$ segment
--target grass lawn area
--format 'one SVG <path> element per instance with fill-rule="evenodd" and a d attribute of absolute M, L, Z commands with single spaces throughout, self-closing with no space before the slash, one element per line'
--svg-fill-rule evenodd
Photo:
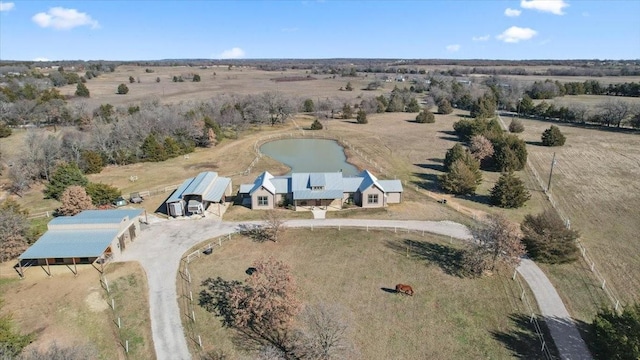
<path fill-rule="evenodd" d="M 120 344 L 117 328 L 106 294 L 100 284 L 98 271 L 90 265 L 78 265 L 78 277 L 74 275 L 67 266 L 50 266 L 53 276 L 49 277 L 38 267 L 27 268 L 25 279 L 19 280 L 10 263 L 0 264 L 0 292 L 5 302 L 1 312 L 12 314 L 14 322 L 21 333 L 35 333 L 36 339 L 28 348 L 45 348 L 55 341 L 60 347 L 85 345 L 95 349 L 99 359 L 121 359 L 125 357 L 124 349 Z M 116 302 L 118 316 L 122 318 L 122 334 L 130 340 L 130 359 L 155 359 L 150 329 L 146 278 L 142 269 L 137 263 L 117 263 L 108 265 L 105 270 L 113 296 Z"/>
<path fill-rule="evenodd" d="M 480 279 L 460 278 L 455 273 L 455 256 L 458 246 L 449 243 L 449 239 L 437 236 L 375 231 L 325 229 L 321 230 L 288 229 L 278 243 L 256 243 L 247 238 L 239 236 L 233 238 L 208 256 L 203 256 L 189 264 L 194 295 L 203 289 L 198 285 L 207 278 L 219 276 L 226 280 L 246 278 L 245 271 L 255 259 L 264 256 L 272 256 L 290 265 L 299 287 L 299 296 L 305 304 L 336 303 L 349 310 L 353 316 L 351 336 L 359 351 L 359 358 L 370 359 L 413 358 L 430 359 L 509 358 L 514 356 L 539 357 L 537 340 L 529 327 L 525 307 L 519 299 L 519 288 L 509 277 L 498 274 Z M 219 320 L 196 304 L 195 309 L 196 324 L 186 323 L 185 327 L 193 327 L 193 334 L 201 336 L 205 350 L 221 350 L 234 359 L 244 353 L 234 346 L 231 330 L 222 328 Z M 395 294 L 384 290 L 394 288 L 397 283 L 411 284 L 416 292 L 413 297 Z M 194 352 L 196 343 L 190 342 Z M 407 258 L 407 245 L 411 249 Z"/>

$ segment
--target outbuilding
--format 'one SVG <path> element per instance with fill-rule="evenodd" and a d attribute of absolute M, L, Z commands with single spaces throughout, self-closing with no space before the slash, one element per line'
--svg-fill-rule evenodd
<path fill-rule="evenodd" d="M 211 204 L 218 204 L 217 211 L 218 216 L 222 216 L 222 210 L 220 206 L 225 203 L 226 197 L 232 195 L 232 183 L 230 178 L 224 177 L 220 177 L 217 172 L 202 172 L 195 177 L 185 180 L 171 196 L 165 201 L 168 215 L 175 217 L 182 216 L 188 216 L 196 214 L 204 215 L 205 211 L 209 208 Z"/>

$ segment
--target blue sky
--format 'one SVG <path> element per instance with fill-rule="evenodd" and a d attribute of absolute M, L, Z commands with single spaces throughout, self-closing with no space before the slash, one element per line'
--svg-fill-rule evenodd
<path fill-rule="evenodd" d="M 461 1 L 345 1 L 330 0 L 278 1 L 17 1 L 0 2 L 0 60 L 147 60 L 189 58 L 434 58 L 471 59 L 640 59 L 640 1 L 527 0 Z"/>

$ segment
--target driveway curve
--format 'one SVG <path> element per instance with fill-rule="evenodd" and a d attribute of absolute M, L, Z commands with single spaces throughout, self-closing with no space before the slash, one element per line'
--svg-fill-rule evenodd
<path fill-rule="evenodd" d="M 155 351 L 158 360 L 174 360 L 191 359 L 186 340 L 180 314 L 176 284 L 176 277 L 182 257 L 187 250 L 205 240 L 239 231 L 243 226 L 257 224 L 261 222 L 228 222 L 203 220 L 178 220 L 158 221 L 150 224 L 119 258 L 118 261 L 139 261 L 144 269 L 148 279 L 151 325 Z M 534 262 L 529 261 L 520 266 L 518 270 L 529 284 L 535 296 L 543 315 L 549 314 L 563 320 L 556 323 L 563 326 L 565 330 L 572 327 L 575 332 L 568 336 L 558 335 L 553 329 L 552 322 L 548 322 L 554 341 L 559 348 L 568 350 L 560 355 L 567 359 L 589 359 L 590 355 L 587 350 L 553 285 L 548 280 L 529 283 L 529 271 L 546 277 Z M 462 239 L 471 239 L 471 234 L 464 225 L 450 221 L 418 221 L 339 219 L 319 219 L 317 220 L 286 220 L 286 226 L 294 228 L 325 227 L 390 228 L 395 229 L 421 231 Z M 551 299 L 548 303 L 540 299 Z M 563 308 L 565 313 L 555 310 Z"/>

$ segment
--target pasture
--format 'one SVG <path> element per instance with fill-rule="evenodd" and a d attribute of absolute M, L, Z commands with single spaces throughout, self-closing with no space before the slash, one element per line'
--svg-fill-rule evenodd
<path fill-rule="evenodd" d="M 3 313 L 11 313 L 18 329 L 24 333 L 35 333 L 35 341 L 27 348 L 45 349 L 54 341 L 61 347 L 84 345 L 94 350 L 99 359 L 125 359 L 124 345 L 120 345 L 122 339 L 129 339 L 130 357 L 140 359 L 155 359 L 149 319 L 148 300 L 146 278 L 142 268 L 136 263 L 121 263 L 109 265 L 105 270 L 105 275 L 108 279 L 111 292 L 109 298 L 101 285 L 98 271 L 90 265 L 78 265 L 78 277 L 74 275 L 67 266 L 51 266 L 53 277 L 47 277 L 44 271 L 38 267 L 32 267 L 27 270 L 25 279 L 18 280 L 17 275 L 11 267 L 12 263 L 2 263 L 0 267 L 0 290 L 4 300 Z M 117 307 L 116 312 L 121 319 L 122 328 L 119 333 L 110 304 L 110 298 L 114 299 Z"/>
<path fill-rule="evenodd" d="M 277 242 L 256 243 L 245 237 L 237 236 L 214 250 L 213 254 L 201 257 L 189 264 L 194 294 L 203 288 L 197 286 L 205 279 L 219 276 L 227 280 L 243 280 L 247 269 L 256 258 L 272 256 L 290 265 L 299 288 L 299 297 L 306 304 L 336 304 L 348 310 L 352 317 L 350 337 L 358 351 L 354 358 L 369 359 L 414 358 L 434 359 L 536 357 L 541 356 L 535 335 L 528 327 L 528 321 L 520 321 L 526 312 L 519 298 L 519 287 L 509 276 L 499 274 L 479 279 L 462 278 L 456 275 L 458 246 L 444 237 L 387 231 L 376 231 L 324 229 L 320 230 L 288 229 Z M 201 335 L 205 350 L 222 350 L 233 359 L 243 354 L 232 342 L 232 331 L 221 327 L 219 320 L 199 306 L 195 306 L 196 323 L 192 325 L 194 333 Z M 398 283 L 410 284 L 416 292 L 413 297 L 389 292 Z M 194 351 L 196 343 L 190 342 Z"/>

